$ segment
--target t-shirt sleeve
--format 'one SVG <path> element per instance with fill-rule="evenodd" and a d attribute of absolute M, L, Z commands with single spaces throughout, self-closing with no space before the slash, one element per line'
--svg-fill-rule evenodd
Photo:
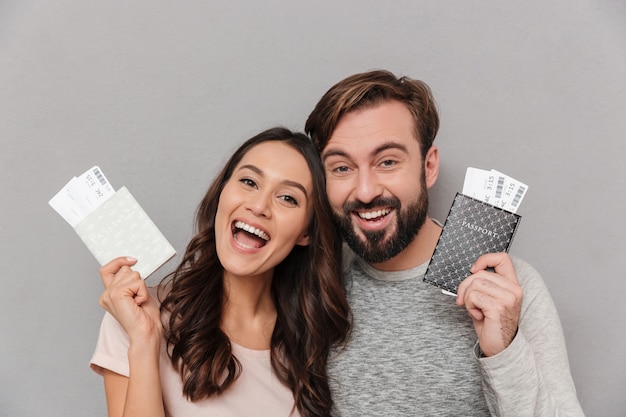
<path fill-rule="evenodd" d="M 90 366 L 92 370 L 101 375 L 104 369 L 107 369 L 124 376 L 129 377 L 129 371 L 128 354 L 129 342 L 128 335 L 116 319 L 110 314 L 106 312 L 103 318 L 95 351 L 90 361 Z"/>
<path fill-rule="evenodd" d="M 480 359 L 486 399 L 493 414 L 507 416 L 585 416 L 577 399 L 576 390 L 571 376 L 563 332 L 555 305 L 539 273 L 530 265 L 519 259 L 512 258 L 518 278 L 524 290 L 524 295 L 518 333 L 509 347 L 493 357 Z"/>

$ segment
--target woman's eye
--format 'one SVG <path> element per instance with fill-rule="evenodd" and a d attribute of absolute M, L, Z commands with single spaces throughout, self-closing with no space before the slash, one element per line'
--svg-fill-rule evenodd
<path fill-rule="evenodd" d="M 280 197 L 283 200 L 295 206 L 298 206 L 299 203 L 298 202 L 293 196 L 288 195 L 284 195 Z"/>
<path fill-rule="evenodd" d="M 248 178 L 243 178 L 239 180 L 242 183 L 250 187 L 256 188 L 256 184 L 252 179 Z"/>

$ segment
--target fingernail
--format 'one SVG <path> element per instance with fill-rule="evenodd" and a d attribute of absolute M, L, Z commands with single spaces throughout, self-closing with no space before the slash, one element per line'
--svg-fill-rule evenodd
<path fill-rule="evenodd" d="M 137 259 L 133 257 L 127 256 L 126 259 L 130 262 L 136 262 L 137 260 Z"/>

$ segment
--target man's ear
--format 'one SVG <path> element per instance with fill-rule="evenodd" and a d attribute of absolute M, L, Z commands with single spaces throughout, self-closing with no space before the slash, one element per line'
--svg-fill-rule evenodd
<path fill-rule="evenodd" d="M 302 234 L 296 242 L 296 245 L 303 246 L 308 246 L 310 242 L 310 238 L 308 234 L 306 232 Z"/>
<path fill-rule="evenodd" d="M 439 158 L 438 149 L 436 146 L 432 145 L 427 152 L 426 156 L 424 159 L 424 166 L 425 180 L 427 188 L 431 188 L 435 183 L 438 177 L 439 169 Z"/>

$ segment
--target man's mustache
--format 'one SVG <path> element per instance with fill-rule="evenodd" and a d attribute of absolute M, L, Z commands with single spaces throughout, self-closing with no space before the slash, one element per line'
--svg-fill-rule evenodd
<path fill-rule="evenodd" d="M 391 207 L 396 209 L 400 209 L 401 205 L 400 200 L 395 197 L 378 197 L 370 202 L 366 203 L 356 200 L 346 202 L 343 206 L 343 210 L 345 214 L 349 214 L 353 211 L 364 210 L 371 210 L 375 208 L 386 207 Z"/>

